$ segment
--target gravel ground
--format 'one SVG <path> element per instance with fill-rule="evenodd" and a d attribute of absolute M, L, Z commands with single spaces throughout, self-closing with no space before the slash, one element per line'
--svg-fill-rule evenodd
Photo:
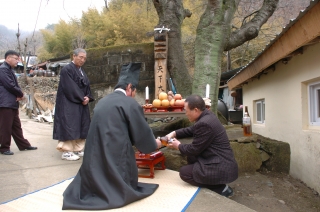
<path fill-rule="evenodd" d="M 261 212 L 302 212 L 300 211 L 316 212 L 320 212 L 320 197 L 318 193 L 307 186 L 301 181 L 292 177 L 287 174 L 278 173 L 263 171 L 265 172 L 258 172 L 251 174 L 246 174 L 242 175 L 234 182 L 229 185 L 234 189 L 234 195 L 231 199 L 254 210 Z"/>

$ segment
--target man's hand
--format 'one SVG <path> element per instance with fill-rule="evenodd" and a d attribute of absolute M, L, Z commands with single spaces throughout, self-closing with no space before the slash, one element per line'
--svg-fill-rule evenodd
<path fill-rule="evenodd" d="M 156 140 L 155 138 L 155 140 L 157 144 L 157 149 L 159 149 L 162 145 L 161 141 L 157 138 Z"/>
<path fill-rule="evenodd" d="M 166 136 L 168 139 L 169 140 L 176 137 L 176 135 L 175 131 L 172 131 L 172 132 L 166 135 Z"/>
<path fill-rule="evenodd" d="M 83 105 L 87 105 L 89 103 L 89 99 L 86 95 L 84 98 L 84 101 L 82 103 Z"/>
<path fill-rule="evenodd" d="M 168 146 L 166 147 L 172 148 L 178 150 L 179 150 L 178 146 L 182 143 L 178 140 L 174 138 L 172 141 L 173 142 L 168 143 Z"/>
<path fill-rule="evenodd" d="M 22 97 L 18 97 L 17 96 L 16 101 L 20 101 L 25 99 L 25 97 L 23 95 Z"/>

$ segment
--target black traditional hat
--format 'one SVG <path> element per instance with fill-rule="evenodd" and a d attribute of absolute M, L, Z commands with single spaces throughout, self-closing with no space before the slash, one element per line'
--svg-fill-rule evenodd
<path fill-rule="evenodd" d="M 117 85 L 120 84 L 127 84 L 131 83 L 134 87 L 137 87 L 139 80 L 139 76 L 141 67 L 141 63 L 130 63 L 122 66 L 119 78 Z"/>

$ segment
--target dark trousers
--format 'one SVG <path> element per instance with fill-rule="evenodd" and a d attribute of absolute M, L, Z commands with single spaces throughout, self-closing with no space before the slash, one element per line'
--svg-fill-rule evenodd
<path fill-rule="evenodd" d="M 19 110 L 17 109 L 5 108 L 0 108 L 0 142 L 1 146 L 0 148 L 0 152 L 4 152 L 10 150 L 11 140 L 11 136 L 12 136 L 19 150 L 23 150 L 31 146 L 27 139 L 24 138 L 21 126 L 21 124 L 19 116 Z"/>
<path fill-rule="evenodd" d="M 221 194 L 224 189 L 226 186 L 226 184 L 210 185 L 198 183 L 199 182 L 194 181 L 193 176 L 193 168 L 194 164 L 190 164 L 185 166 L 184 166 L 180 168 L 180 178 L 184 181 L 190 184 L 198 187 L 202 187 L 207 188 L 219 194 Z"/>

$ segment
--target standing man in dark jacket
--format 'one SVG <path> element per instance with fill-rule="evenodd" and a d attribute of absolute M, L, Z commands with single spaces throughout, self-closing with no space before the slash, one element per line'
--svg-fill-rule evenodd
<path fill-rule="evenodd" d="M 20 151 L 25 150 L 36 150 L 37 148 L 30 145 L 29 141 L 24 138 L 20 120 L 19 115 L 19 101 L 22 100 L 24 95 L 19 86 L 13 69 L 17 66 L 19 59 L 19 54 L 14 51 L 10 50 L 5 53 L 5 61 L 0 67 L 0 145 L 0 153 L 6 155 L 13 155 L 14 153 L 10 151 L 11 141 L 11 135 L 14 140 Z"/>
<path fill-rule="evenodd" d="M 223 196 L 229 197 L 233 195 L 233 190 L 226 184 L 232 182 L 238 178 L 238 167 L 225 130 L 217 117 L 210 111 L 206 109 L 204 100 L 199 95 L 192 95 L 186 98 L 184 107 L 188 118 L 190 122 L 195 122 L 193 126 L 177 130 L 172 132 L 167 135 L 169 139 L 173 138 L 172 142 L 168 147 L 179 150 L 182 154 L 187 156 L 188 165 L 181 167 L 180 172 L 180 176 L 182 180 L 196 186 L 207 188 Z M 190 144 L 181 144 L 176 138 L 183 138 L 186 137 L 193 137 L 193 142 Z"/>
<path fill-rule="evenodd" d="M 57 93 L 54 118 L 53 139 L 58 140 L 58 144 L 57 149 L 62 152 L 62 160 L 77 160 L 84 154 L 83 151 L 90 123 L 90 115 L 88 102 L 94 101 L 91 95 L 90 84 L 89 80 L 85 72 L 81 68 L 86 60 L 86 51 L 79 48 L 74 51 L 72 62 L 63 68 L 60 73 L 60 80 Z"/>

